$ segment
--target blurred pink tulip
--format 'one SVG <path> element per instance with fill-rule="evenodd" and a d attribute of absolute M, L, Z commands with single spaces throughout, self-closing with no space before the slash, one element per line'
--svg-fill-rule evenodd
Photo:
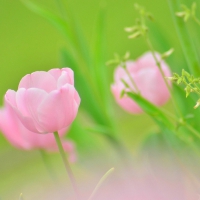
<path fill-rule="evenodd" d="M 6 106 L 1 109 L 0 110 L 0 130 L 1 130 L 3 134 L 10 143 L 17 148 L 27 150 L 38 149 L 42 149 L 53 152 L 58 150 L 55 139 L 53 133 L 47 134 L 37 134 L 26 129 L 20 121 L 13 110 L 9 105 L 4 105 Z M 76 159 L 76 154 L 74 148 L 74 144 L 70 141 L 64 140 L 64 135 L 65 135 L 68 128 L 66 128 L 59 131 L 59 135 L 61 138 L 64 150 L 69 153 L 69 160 L 73 163 Z"/>
<path fill-rule="evenodd" d="M 72 123 L 76 116 L 80 102 L 80 98 L 78 93 L 74 87 L 74 80 L 73 71 L 69 68 L 64 68 L 62 69 L 53 69 L 47 72 L 42 71 L 38 71 L 27 75 L 22 78 L 19 84 L 18 89 L 16 92 L 12 90 L 8 90 L 5 96 L 5 99 L 8 104 L 10 104 L 13 109 L 22 123 L 26 128 L 32 132 L 41 133 L 49 133 L 61 130 L 68 127 Z"/>
<path fill-rule="evenodd" d="M 154 104 L 159 106 L 164 104 L 169 99 L 170 95 L 162 76 L 159 70 L 151 53 L 148 52 L 140 57 L 137 61 L 126 61 L 126 68 L 137 86 L 142 96 Z M 120 96 L 122 91 L 126 89 L 123 82 L 121 81 L 122 79 L 127 82 L 132 90 L 136 91 L 136 90 L 131 81 L 124 68 L 120 66 L 115 70 L 114 77 L 114 84 L 111 85 L 111 89 L 114 96 L 117 102 L 122 108 L 131 113 L 141 113 L 142 109 L 131 99 L 125 95 L 121 98 Z M 161 63 L 162 69 L 166 77 L 171 76 L 170 70 L 167 64 L 163 60 Z M 160 59 L 160 54 L 156 53 L 157 58 Z"/>

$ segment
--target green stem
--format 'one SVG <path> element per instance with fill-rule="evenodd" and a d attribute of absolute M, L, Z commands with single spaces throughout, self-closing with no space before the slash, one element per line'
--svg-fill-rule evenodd
<path fill-rule="evenodd" d="M 161 63 L 156 56 L 155 51 L 151 42 L 147 36 L 145 36 L 145 39 L 149 48 L 150 48 L 150 50 L 155 61 L 157 66 L 158 67 L 161 74 L 168 89 L 171 94 L 171 89 L 168 82 L 165 77 L 165 75 L 162 69 L 161 64 Z"/>
<path fill-rule="evenodd" d="M 200 138 L 200 135 L 198 131 L 191 126 L 189 124 L 185 123 L 185 127 L 190 131 L 197 137 Z"/>
<path fill-rule="evenodd" d="M 102 184 L 107 178 L 114 170 L 114 168 L 112 168 L 106 172 L 100 180 L 93 191 L 88 200 L 92 200 L 98 190 Z"/>
<path fill-rule="evenodd" d="M 78 190 L 78 189 L 75 178 L 71 169 L 67 158 L 64 151 L 60 138 L 58 132 L 54 132 L 54 136 L 59 150 L 61 156 L 66 169 L 68 175 L 73 188 L 75 193 L 76 197 L 77 200 L 80 200 L 80 196 Z"/>
<path fill-rule="evenodd" d="M 131 76 L 129 72 L 126 67 L 126 63 L 125 65 L 124 63 L 125 67 L 124 68 L 126 73 L 127 73 L 128 76 L 135 89 L 138 94 L 140 94 L 140 91 L 138 87 L 137 86 L 137 85 L 134 80 Z"/>
<path fill-rule="evenodd" d="M 175 110 L 176 109 L 180 116 L 182 116 L 182 115 L 181 111 L 180 111 L 178 106 L 175 100 L 173 95 L 169 84 L 167 80 L 166 79 L 165 75 L 162 69 L 161 63 L 156 56 L 155 51 L 152 44 L 151 43 L 151 42 L 147 36 L 146 34 L 145 39 L 146 41 L 148 46 L 149 46 L 151 52 L 158 68 L 162 76 L 168 90 L 171 95 L 172 102 L 174 106 Z"/>
<path fill-rule="evenodd" d="M 186 129 L 187 129 L 191 132 L 197 137 L 200 138 L 200 133 L 190 125 L 189 124 L 185 122 L 185 123 L 181 125 L 186 127 Z M 166 110 L 164 109 L 160 109 L 160 110 L 170 117 L 171 118 L 172 118 L 178 123 L 180 123 L 180 121 L 177 117 Z"/>

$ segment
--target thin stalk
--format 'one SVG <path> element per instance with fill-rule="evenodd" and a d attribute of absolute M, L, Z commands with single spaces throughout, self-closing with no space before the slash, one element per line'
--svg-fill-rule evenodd
<path fill-rule="evenodd" d="M 98 190 L 102 184 L 107 178 L 114 170 L 114 168 L 112 168 L 106 172 L 100 180 L 93 191 L 88 200 L 92 200 Z"/>
<path fill-rule="evenodd" d="M 60 138 L 58 132 L 54 132 L 54 136 L 59 150 L 61 156 L 66 169 L 68 175 L 73 188 L 75 193 L 76 197 L 77 200 L 80 200 L 80 197 L 78 189 L 75 178 L 72 171 L 69 163 L 64 151 Z"/>
<path fill-rule="evenodd" d="M 181 111 L 180 111 L 178 106 L 174 98 L 169 84 L 165 77 L 165 75 L 162 69 L 161 64 L 157 57 L 156 56 L 155 51 L 152 44 L 151 43 L 151 42 L 147 36 L 145 36 L 145 39 L 147 43 L 148 47 L 149 47 L 154 59 L 159 70 L 163 78 L 167 88 L 171 95 L 172 101 L 173 104 L 175 108 L 181 117 L 182 115 Z"/>
<path fill-rule="evenodd" d="M 195 129 L 191 126 L 189 124 L 185 123 L 185 127 L 190 131 L 197 137 L 200 138 L 200 133 Z"/>
<path fill-rule="evenodd" d="M 200 133 L 190 125 L 186 122 L 183 124 L 181 125 L 184 126 L 190 131 L 197 137 L 200 139 Z M 180 121 L 176 116 L 164 109 L 160 109 L 160 110 L 170 117 L 174 119 L 177 123 L 180 123 Z"/>
<path fill-rule="evenodd" d="M 137 85 L 134 80 L 131 76 L 129 72 L 126 67 L 126 64 L 124 68 L 125 70 L 125 71 L 127 74 L 131 82 L 136 90 L 136 93 L 139 94 L 140 94 L 140 91 L 138 87 L 137 86 Z"/>
<path fill-rule="evenodd" d="M 195 75 L 196 76 L 200 76 L 200 70 L 198 58 L 198 55 L 191 37 L 189 34 L 184 21 L 181 19 L 175 16 L 175 13 L 179 8 L 180 3 L 179 0 L 168 0 L 169 8 L 170 6 L 171 13 L 174 23 L 178 37 L 178 38 L 180 41 L 181 46 L 187 63 L 191 73 Z"/>
<path fill-rule="evenodd" d="M 196 23 L 200 26 L 200 20 L 194 16 L 193 18 Z"/>

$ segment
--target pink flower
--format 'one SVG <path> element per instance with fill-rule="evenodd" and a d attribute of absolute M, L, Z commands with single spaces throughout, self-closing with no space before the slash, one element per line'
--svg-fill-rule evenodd
<path fill-rule="evenodd" d="M 1 109 L 0 110 L 0 128 L 3 134 L 11 144 L 17 148 L 26 150 L 39 149 L 44 149 L 48 151 L 58 151 L 58 149 L 54 137 L 53 133 L 47 134 L 37 134 L 26 129 L 23 124 L 22 124 L 13 110 L 9 105 L 4 105 L 6 106 Z M 62 143 L 63 146 L 65 151 L 69 153 L 69 158 L 72 163 L 76 160 L 76 154 L 74 149 L 74 145 L 72 142 L 68 141 L 63 138 L 68 128 L 63 129 L 59 131 L 59 136 L 61 137 Z"/>
<path fill-rule="evenodd" d="M 6 102 L 11 106 L 18 117 L 22 123 L 29 131 L 39 133 L 50 133 L 64 129 L 68 127 L 72 123 L 76 116 L 80 102 L 80 98 L 74 86 L 74 82 L 73 71 L 69 68 L 65 68 L 61 69 L 53 69 L 47 72 L 42 71 L 38 71 L 27 75 L 22 78 L 19 84 L 18 89 L 16 92 L 12 90 L 8 90 L 5 96 Z"/>
<path fill-rule="evenodd" d="M 162 76 L 159 70 L 151 53 L 148 52 L 140 57 L 137 61 L 126 61 L 126 68 L 137 86 L 142 96 L 154 104 L 159 106 L 164 104 L 169 99 L 170 95 Z M 131 81 L 124 68 L 120 66 L 115 70 L 114 77 L 114 84 L 111 85 L 111 89 L 114 96 L 117 102 L 122 108 L 131 113 L 141 113 L 142 109 L 131 99 L 125 95 L 124 97 L 120 97 L 122 91 L 126 89 L 124 83 L 121 81 L 122 79 L 128 83 L 130 88 L 135 91 L 136 90 Z M 163 60 L 161 63 L 162 69 L 166 77 L 171 75 L 170 69 L 167 64 Z M 160 60 L 160 54 L 156 53 L 157 58 Z"/>

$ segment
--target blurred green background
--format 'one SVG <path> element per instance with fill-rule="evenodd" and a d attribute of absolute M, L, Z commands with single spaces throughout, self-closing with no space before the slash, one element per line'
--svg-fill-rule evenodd
<path fill-rule="evenodd" d="M 68 47 L 64 37 L 50 24 L 44 19 L 27 9 L 21 1 L 5 0 L 0 0 L 0 81 L 0 87 L 1 105 L 3 102 L 3 96 L 8 89 L 16 89 L 20 80 L 25 74 L 40 70 L 47 70 L 61 66 L 60 48 Z M 113 53 L 118 53 L 123 56 L 126 51 L 131 51 L 131 58 L 135 59 L 148 50 L 148 49 L 142 38 L 135 40 L 128 40 L 127 35 L 124 31 L 124 27 L 133 25 L 138 14 L 133 7 L 134 3 L 138 3 L 146 7 L 154 16 L 154 22 L 149 22 L 149 33 L 152 41 L 156 49 L 161 52 L 166 51 L 173 47 L 176 51 L 167 61 L 170 65 L 172 71 L 180 72 L 181 68 L 187 68 L 175 30 L 167 0 L 141 0 L 137 1 L 133 0 L 107 0 L 103 1 L 97 0 L 68 0 L 71 10 L 76 17 L 83 31 L 89 45 L 91 46 L 94 38 L 94 29 L 99 8 L 102 3 L 106 5 L 106 42 L 107 40 L 106 59 L 108 60 L 113 58 Z M 38 151 L 26 152 L 14 148 L 0 134 L 0 200 L 4 200 L 17 199 L 20 193 L 23 192 L 27 200 L 34 199 L 44 192 L 46 187 L 53 187 L 53 183 L 50 178 L 44 166 Z M 115 104 L 113 99 L 116 114 L 118 127 L 121 132 L 121 136 L 133 155 L 147 134 L 157 128 L 146 114 L 135 116 L 126 113 Z M 112 150 L 105 145 L 105 141 L 98 135 L 91 133 L 84 132 L 79 134 L 79 130 L 75 128 L 69 134 L 69 138 L 77 138 L 77 143 L 79 158 L 79 162 L 73 165 L 78 173 L 87 169 L 87 164 L 83 164 L 88 152 L 93 157 L 97 153 L 103 155 L 109 150 L 107 157 L 112 154 Z M 60 14 L 57 0 L 34 0 L 37 4 L 47 8 L 53 12 Z M 57 177 L 62 177 L 62 171 L 64 171 L 59 155 L 52 154 L 49 160 L 57 173 Z M 194 36 L 198 36 L 199 30 L 192 21 L 189 26 L 191 32 Z M 113 67 L 109 68 L 109 82 L 112 83 L 112 78 Z M 85 117 L 84 113 L 80 113 L 79 120 Z M 193 2 L 189 0 L 184 2 L 189 5 Z M 196 47 L 199 43 L 199 40 L 195 40 Z M 50 184 L 44 187 L 42 182 Z M 167 106 L 170 108 L 170 102 Z"/>

